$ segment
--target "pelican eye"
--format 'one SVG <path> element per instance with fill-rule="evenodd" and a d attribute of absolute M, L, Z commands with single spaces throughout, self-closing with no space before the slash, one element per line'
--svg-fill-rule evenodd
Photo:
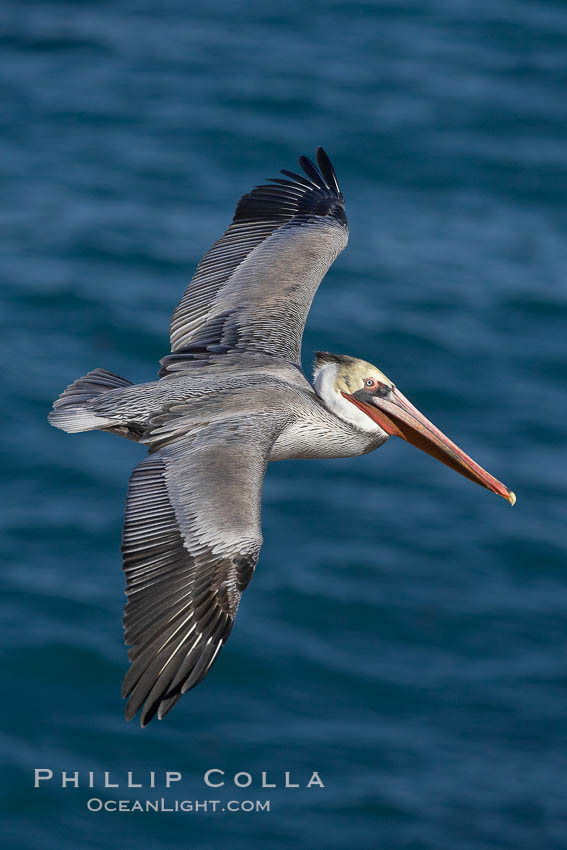
<path fill-rule="evenodd" d="M 371 387 L 375 385 L 375 383 L 374 379 L 369 378 L 365 380 L 365 384 L 367 387 Z"/>

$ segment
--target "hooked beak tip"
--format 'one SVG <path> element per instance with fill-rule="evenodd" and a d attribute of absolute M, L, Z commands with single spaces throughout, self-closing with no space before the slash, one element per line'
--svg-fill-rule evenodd
<path fill-rule="evenodd" d="M 457 472 L 505 499 L 514 507 L 517 495 L 476 463 L 417 410 L 396 387 L 392 387 L 387 397 L 373 398 L 371 404 L 349 395 L 342 393 L 357 405 L 389 435 L 398 436 L 442 462 Z"/>

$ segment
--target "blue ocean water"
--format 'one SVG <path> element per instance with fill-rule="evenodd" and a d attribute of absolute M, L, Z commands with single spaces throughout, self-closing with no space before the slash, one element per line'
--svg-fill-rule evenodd
<path fill-rule="evenodd" d="M 552 0 L 348 2 L 194 2 L 5 0 L 0 9 L 3 124 L 0 140 L 3 406 L 2 590 L 4 847 L 17 848 L 337 848 L 437 850 L 567 848 L 566 322 L 567 316 L 566 5 Z M 64 435 L 45 422 L 51 402 L 70 381 L 99 365 L 137 381 L 151 380 L 167 347 L 169 316 L 201 255 L 229 223 L 238 196 L 322 143 L 333 159 L 347 202 L 352 238 L 315 299 L 304 340 L 305 370 L 317 348 L 351 354 L 373 361 L 441 428 L 519 496 L 515 509 L 398 440 L 358 460 L 276 463 L 268 470 L 263 499 L 264 547 L 255 577 L 243 598 L 234 632 L 207 679 L 163 720 L 144 728 L 124 722 L 119 690 L 127 663 L 121 628 L 123 589 L 119 550 L 127 477 L 143 455 L 141 447 L 105 434 Z M 270 812 L 90 812 L 87 801 L 162 799 L 271 801 Z M 226 787 L 207 788 L 202 775 L 210 768 L 226 770 Z M 34 768 L 52 769 L 55 779 L 33 789 Z M 62 771 L 80 773 L 81 787 L 61 789 Z M 230 779 L 241 770 L 254 777 L 250 788 L 236 789 Z M 164 771 L 180 771 L 183 781 L 164 790 Z M 304 787 L 314 770 L 326 787 Z M 128 770 L 143 789 L 125 789 Z M 261 789 L 261 771 L 280 788 Z M 300 789 L 282 789 L 286 770 Z M 121 788 L 104 788 L 104 771 Z"/>

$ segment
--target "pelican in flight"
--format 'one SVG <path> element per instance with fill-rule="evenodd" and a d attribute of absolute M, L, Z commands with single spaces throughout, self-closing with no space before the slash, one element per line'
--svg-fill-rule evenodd
<path fill-rule="evenodd" d="M 413 444 L 471 480 L 515 504 L 515 494 L 476 463 L 420 413 L 385 374 L 372 364 L 345 354 L 316 353 L 312 384 L 301 371 L 301 342 L 308 311 L 319 284 L 349 239 L 344 199 L 328 155 L 318 147 L 317 166 L 305 156 L 298 159 L 304 175 L 286 171 L 266 185 L 257 186 L 238 201 L 231 225 L 205 254 L 172 317 L 170 327 L 171 353 L 162 359 L 158 380 L 136 385 L 99 367 L 71 384 L 53 405 L 50 424 L 71 433 L 94 430 L 108 431 L 147 445 L 149 455 L 132 472 L 128 489 L 122 547 L 127 599 L 124 616 L 125 637 L 131 663 L 122 687 L 128 721 L 141 709 L 142 727 L 156 715 L 161 719 L 189 689 L 197 685 L 206 675 L 230 634 L 243 592 L 252 578 L 261 547 L 261 490 L 267 462 L 288 459 L 349 457 L 369 453 L 394 435 Z"/>

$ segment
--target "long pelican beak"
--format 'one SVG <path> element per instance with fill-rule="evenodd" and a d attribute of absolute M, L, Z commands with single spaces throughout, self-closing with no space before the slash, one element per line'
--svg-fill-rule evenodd
<path fill-rule="evenodd" d="M 388 434 L 400 437 L 437 459 L 465 477 L 503 497 L 513 506 L 517 500 L 515 494 L 475 462 L 416 409 L 411 403 L 396 387 L 392 387 L 387 397 L 367 396 L 364 400 L 342 393 L 354 403 L 379 425 Z"/>

